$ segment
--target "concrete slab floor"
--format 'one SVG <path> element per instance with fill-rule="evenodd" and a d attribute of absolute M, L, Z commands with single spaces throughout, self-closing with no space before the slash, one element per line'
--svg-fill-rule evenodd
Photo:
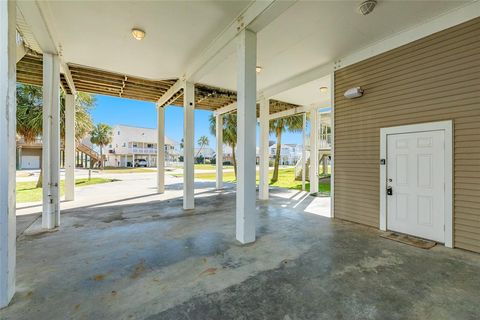
<path fill-rule="evenodd" d="M 232 188 L 219 192 L 208 189 L 209 184 L 201 185 L 206 188 L 196 199 L 196 210 L 182 211 L 177 185 L 171 184 L 165 198 L 145 197 L 132 203 L 108 203 L 69 208 L 63 211 L 61 229 L 55 232 L 38 232 L 39 219 L 17 240 L 17 292 L 10 306 L 0 311 L 0 319 L 289 319 L 478 319 L 480 315 L 480 255 L 438 246 L 430 250 L 423 250 L 381 238 L 375 229 L 323 217 L 308 212 L 314 198 L 298 192 L 275 189 L 269 202 L 258 202 L 257 243 L 244 246 L 239 245 L 234 236 L 235 194 Z"/>

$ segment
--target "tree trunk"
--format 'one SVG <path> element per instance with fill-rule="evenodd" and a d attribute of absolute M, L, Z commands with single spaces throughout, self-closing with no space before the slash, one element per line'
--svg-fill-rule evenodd
<path fill-rule="evenodd" d="M 234 168 L 235 180 L 237 179 L 237 169 L 236 160 L 235 149 L 235 145 L 232 145 L 232 159 Z"/>
<path fill-rule="evenodd" d="M 43 184 L 43 171 L 41 168 L 39 176 L 37 181 L 36 188 L 42 188 Z"/>
<path fill-rule="evenodd" d="M 104 147 L 100 146 L 100 169 L 103 170 L 104 168 L 103 153 L 103 148 Z"/>
<path fill-rule="evenodd" d="M 279 169 L 279 165 L 281 154 L 281 145 L 282 129 L 280 126 L 276 131 L 276 141 L 277 139 L 276 148 L 276 154 L 274 164 L 274 170 L 271 182 L 274 183 L 278 181 Z"/>
<path fill-rule="evenodd" d="M 194 157 L 197 158 L 202 150 L 203 149 L 203 145 L 200 145 L 199 151 L 198 149 L 196 156 Z"/>

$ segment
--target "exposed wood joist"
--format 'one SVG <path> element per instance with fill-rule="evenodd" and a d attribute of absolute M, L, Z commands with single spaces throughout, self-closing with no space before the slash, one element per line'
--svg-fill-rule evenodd
<path fill-rule="evenodd" d="M 183 80 L 163 80 L 157 81 L 144 79 L 71 64 L 67 65 L 75 90 L 89 93 L 98 94 L 152 102 L 161 102 L 161 106 L 172 105 L 183 107 Z M 214 111 L 236 103 L 236 92 L 231 90 L 200 84 L 195 84 L 195 109 Z M 17 82 L 42 86 L 43 72 L 43 63 L 41 55 L 28 54 L 17 63 Z M 297 107 L 295 105 L 273 100 L 271 100 L 270 107 L 270 114 Z M 61 83 L 66 93 L 73 93 L 66 74 L 61 76 Z M 234 112 L 233 108 L 230 112 Z"/>

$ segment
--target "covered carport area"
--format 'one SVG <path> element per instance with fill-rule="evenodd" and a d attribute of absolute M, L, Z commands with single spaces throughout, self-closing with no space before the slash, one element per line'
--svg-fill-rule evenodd
<path fill-rule="evenodd" d="M 400 313 L 406 304 L 411 308 L 413 317 L 424 317 L 431 305 L 441 306 L 435 311 L 470 316 L 478 312 L 475 302 L 478 281 L 465 282 L 460 274 L 472 279 L 478 270 L 478 257 L 441 248 L 424 254 L 415 249 L 379 239 L 374 231 L 347 223 L 301 214 L 305 209 L 295 194 L 285 194 L 277 190 L 274 202 L 256 202 L 255 159 L 257 117 L 260 123 L 260 200 L 269 198 L 265 148 L 268 144 L 268 120 L 289 114 L 311 112 L 314 120 L 319 106 L 281 99 L 280 94 L 324 77 L 330 78 L 329 103 L 333 109 L 334 72 L 380 53 L 476 17 L 478 3 L 467 5 L 440 3 L 407 7 L 385 4 L 384 15 L 368 24 L 350 8 L 351 2 L 334 4 L 263 1 L 226 3 L 210 2 L 191 4 L 193 9 L 182 4 L 147 3 L 136 6 L 125 2 L 111 8 L 107 3 L 19 2 L 9 1 L 1 3 L 1 97 L 2 101 L 0 175 L 1 194 L 0 239 L 0 306 L 7 306 L 15 292 L 15 269 L 21 274 L 18 299 L 4 312 L 8 316 L 15 314 L 27 319 L 36 311 L 44 318 L 73 317 L 102 318 L 186 318 L 193 313 L 198 318 L 237 318 L 245 315 L 281 318 L 306 318 L 323 313 L 327 317 L 380 317 Z M 163 141 L 164 107 L 172 104 L 184 107 L 184 174 L 174 195 L 166 187 L 162 161 L 158 161 L 157 198 L 149 203 L 120 203 L 94 209 L 85 206 L 65 213 L 65 224 L 60 222 L 60 206 L 58 190 L 59 98 L 60 82 L 68 96 L 67 109 L 73 114 L 73 96 L 76 90 L 154 101 L 158 108 L 159 147 Z M 16 243 L 13 169 L 15 128 L 15 68 L 18 59 L 22 63 L 35 61 L 42 77 L 30 75 L 28 67 L 20 68 L 28 79 L 36 79 L 44 88 L 45 117 L 44 121 L 46 185 L 44 189 L 43 228 L 60 231 L 22 238 L 18 243 L 21 265 L 15 267 Z M 227 188 L 222 192 L 210 191 L 195 197 L 193 161 L 193 112 L 196 107 L 216 111 L 218 125 L 224 112 L 236 112 L 238 127 L 238 179 L 235 191 Z M 329 23 L 341 27 L 344 37 L 334 37 L 318 50 L 312 30 Z M 17 42 L 16 31 L 23 29 L 23 40 L 39 48 L 37 55 L 27 54 L 21 60 L 16 57 Z M 144 22 L 147 42 L 126 42 L 123 35 Z M 440 295 L 445 287 L 463 287 L 462 305 Z M 420 274 L 425 263 L 434 269 L 427 278 L 408 278 Z M 172 24 L 172 11 L 178 16 L 175 32 L 159 32 Z M 73 144 L 74 119 L 66 117 L 69 124 L 70 150 Z M 82 14 L 98 21 L 97 25 L 76 21 Z M 428 282 L 412 295 L 409 290 L 418 280 Z M 173 52 L 162 56 L 161 45 L 173 47 Z M 121 217 L 108 217 L 112 210 L 126 211 Z M 372 282 L 379 289 L 379 295 L 370 295 Z M 448 280 L 434 277 L 440 272 L 448 272 Z M 216 188 L 223 189 L 219 167 Z M 321 19 L 307 19 L 314 13 L 323 15 Z M 356 40 L 358 35 L 366 32 L 371 36 Z M 133 7 L 140 11 L 127 18 Z M 311 180 L 316 180 L 316 160 Z M 379 27 L 392 24 L 396 26 L 388 30 Z M 46 266 L 35 273 L 37 263 Z M 163 148 L 159 148 L 158 158 L 163 159 Z M 310 147 L 316 148 L 316 133 Z M 302 42 L 295 44 L 298 35 L 302 35 Z M 282 42 L 278 35 L 285 35 L 287 41 Z M 78 32 L 72 25 L 84 27 Z M 220 125 L 216 136 L 221 140 Z M 391 287 L 400 289 L 392 295 Z M 402 19 L 391 21 L 398 14 Z M 394 300 L 402 303 L 382 303 Z"/>

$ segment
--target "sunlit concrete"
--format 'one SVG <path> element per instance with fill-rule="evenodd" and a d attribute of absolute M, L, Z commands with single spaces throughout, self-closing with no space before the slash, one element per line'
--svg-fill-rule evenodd
<path fill-rule="evenodd" d="M 233 184 L 226 184 L 223 191 L 215 191 L 215 182 L 196 181 L 196 209 L 190 212 L 182 211 L 182 179 L 166 176 L 166 194 L 157 194 L 154 173 L 115 175 L 123 181 L 77 189 L 77 207 L 70 202 L 62 203 L 62 228 L 55 232 L 42 231 L 39 219 L 18 238 L 17 292 L 10 306 L 0 312 L 0 318 L 13 319 L 235 319 L 317 319 L 321 318 L 416 319 L 472 319 L 479 313 L 480 285 L 480 255 L 438 246 L 430 250 L 419 249 L 381 238 L 378 230 L 336 220 L 332 220 L 310 212 L 312 208 L 328 207 L 328 198 L 311 197 L 307 192 L 270 188 L 270 200 L 257 203 L 256 229 L 257 239 L 254 244 L 240 245 L 235 238 L 235 190 Z M 90 196 L 99 193 L 106 195 L 104 200 L 97 196 L 94 203 Z"/>

